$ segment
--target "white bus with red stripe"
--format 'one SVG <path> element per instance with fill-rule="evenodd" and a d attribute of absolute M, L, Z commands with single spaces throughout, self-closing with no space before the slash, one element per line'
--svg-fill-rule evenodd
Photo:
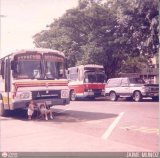
<path fill-rule="evenodd" d="M 95 97 L 99 97 L 104 96 L 104 92 L 106 79 L 105 72 L 103 66 L 99 65 L 95 65 L 89 64 L 87 65 L 82 65 L 74 67 L 68 68 L 67 76 L 69 81 L 70 95 L 70 100 L 75 100 L 78 98 L 87 98 L 94 99 Z"/>
<path fill-rule="evenodd" d="M 58 105 L 64 105 L 69 104 L 69 92 L 68 81 L 65 73 L 66 69 L 65 65 L 65 57 L 63 53 L 56 50 L 46 49 L 40 49 L 36 49 L 28 50 L 21 50 L 13 53 L 5 57 L 0 59 L 0 114 L 1 116 L 5 115 L 8 110 L 21 109 L 25 109 L 30 100 L 32 100 L 36 103 L 44 103 L 49 106 Z"/>

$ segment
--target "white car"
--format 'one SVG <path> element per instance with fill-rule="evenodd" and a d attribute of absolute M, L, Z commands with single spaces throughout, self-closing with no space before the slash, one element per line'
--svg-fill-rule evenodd
<path fill-rule="evenodd" d="M 157 84 L 145 84 L 144 80 L 140 78 L 127 77 L 124 77 L 120 78 L 112 78 L 107 81 L 105 88 L 105 95 L 109 97 L 111 101 L 116 101 L 119 97 L 123 97 L 133 99 L 138 102 L 139 101 L 141 101 L 143 97 L 153 97 L 151 98 L 155 101 L 158 101 L 159 99 L 159 85 Z"/>

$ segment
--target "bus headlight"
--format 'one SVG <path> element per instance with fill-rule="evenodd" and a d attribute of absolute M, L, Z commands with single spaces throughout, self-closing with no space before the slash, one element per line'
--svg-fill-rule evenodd
<path fill-rule="evenodd" d="M 61 98 L 69 98 L 69 90 L 61 90 Z"/>
<path fill-rule="evenodd" d="M 26 100 L 31 99 L 31 92 L 17 92 L 16 95 L 15 99 L 19 100 L 17 99 L 22 100 L 24 100 L 28 99 Z"/>
<path fill-rule="evenodd" d="M 94 90 L 90 89 L 84 89 L 85 92 L 92 92 Z"/>

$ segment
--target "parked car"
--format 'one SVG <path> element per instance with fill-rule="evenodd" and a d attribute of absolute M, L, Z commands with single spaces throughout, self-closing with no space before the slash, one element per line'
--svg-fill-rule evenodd
<path fill-rule="evenodd" d="M 137 102 L 141 101 L 143 97 L 151 97 L 154 101 L 158 101 L 159 99 L 159 85 L 157 84 L 146 84 L 144 80 L 140 78 L 127 77 L 123 77 L 121 78 L 112 78 L 107 81 L 105 88 L 105 95 L 109 97 L 111 101 L 116 101 L 119 97 L 123 97 L 131 99 L 133 99 Z"/>

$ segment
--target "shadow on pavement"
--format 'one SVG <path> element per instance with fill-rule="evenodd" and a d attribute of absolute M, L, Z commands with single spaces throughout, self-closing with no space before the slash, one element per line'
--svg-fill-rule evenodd
<path fill-rule="evenodd" d="M 57 122 L 76 122 L 91 121 L 99 120 L 103 119 L 107 119 L 117 117 L 117 114 L 107 113 L 93 112 L 89 112 L 79 111 L 67 110 L 69 111 L 65 111 L 64 113 L 56 113 L 54 114 L 55 118 L 54 121 Z"/>
<path fill-rule="evenodd" d="M 92 102 L 105 101 L 103 102 L 107 101 L 105 102 L 110 102 L 110 101 L 109 97 L 105 96 L 107 97 L 101 97 L 93 99 L 86 98 L 80 99 L 75 100 L 77 101 L 81 101 L 84 102 L 82 101 L 87 102 Z M 118 100 L 116 101 L 113 102 L 136 102 L 132 99 L 126 98 L 118 98 Z M 141 102 L 160 102 L 158 101 L 154 101 L 150 98 L 143 98 Z"/>
<path fill-rule="evenodd" d="M 26 121 L 27 120 L 28 122 L 27 118 L 28 118 L 27 114 L 27 110 L 17 109 L 19 110 L 7 111 L 7 113 L 5 117 L 1 117 L 0 121 L 1 120 L 2 121 L 8 121 L 12 119 L 18 119 Z"/>
<path fill-rule="evenodd" d="M 68 122 L 75 122 L 92 121 L 96 120 L 107 119 L 117 117 L 117 114 L 107 113 L 94 112 L 90 112 L 78 111 L 69 110 L 61 113 L 60 112 L 58 113 L 54 112 L 53 115 L 54 115 L 54 119 L 53 120 L 49 120 L 47 121 L 43 119 L 39 119 L 36 115 L 37 114 L 34 114 L 31 121 L 50 122 Z M 10 111 L 7 117 L 3 117 L 2 116 L 1 121 L 8 121 L 12 119 L 26 121 L 30 121 L 27 118 L 27 111 L 25 110 L 15 110 L 11 112 Z"/>

